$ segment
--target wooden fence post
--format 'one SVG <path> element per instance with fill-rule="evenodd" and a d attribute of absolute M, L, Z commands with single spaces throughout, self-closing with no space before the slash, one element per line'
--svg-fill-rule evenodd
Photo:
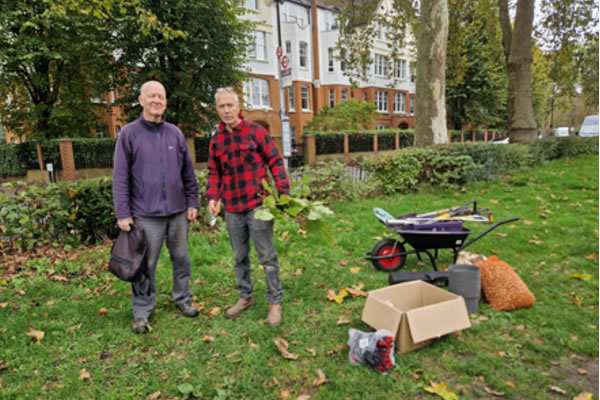
<path fill-rule="evenodd" d="M 316 166 L 316 139 L 314 135 L 304 135 L 305 147 L 305 165 Z"/>
<path fill-rule="evenodd" d="M 195 142 L 193 137 L 189 138 L 190 137 L 186 138 L 186 141 L 190 155 L 192 162 L 193 167 L 194 165 L 194 169 L 195 169 L 196 161 L 196 155 L 195 146 Z"/>
<path fill-rule="evenodd" d="M 348 134 L 344 134 L 343 136 L 344 140 L 343 144 L 344 150 L 344 162 L 347 163 L 348 163 L 349 159 L 349 139 Z"/>
<path fill-rule="evenodd" d="M 399 150 L 400 148 L 400 142 L 399 138 L 400 134 L 399 132 L 395 132 L 395 150 Z"/>
<path fill-rule="evenodd" d="M 378 152 L 378 135 L 379 134 L 375 133 L 373 135 L 373 151 L 376 155 Z"/>
<path fill-rule="evenodd" d="M 49 181 L 49 179 L 45 173 L 44 174 L 45 168 L 41 146 L 42 145 L 38 142 L 36 145 L 37 154 L 39 167 L 40 171 L 40 177 L 44 183 Z"/>
<path fill-rule="evenodd" d="M 67 181 L 76 181 L 76 168 L 74 158 L 72 142 L 70 139 L 59 139 L 59 145 L 61 160 L 63 171 L 63 179 Z"/>

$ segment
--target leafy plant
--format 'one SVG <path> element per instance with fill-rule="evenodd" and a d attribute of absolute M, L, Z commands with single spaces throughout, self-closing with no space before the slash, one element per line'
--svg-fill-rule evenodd
<path fill-rule="evenodd" d="M 335 239 L 330 228 L 324 221 L 325 217 L 334 214 L 322 201 L 313 201 L 308 198 L 310 191 L 308 186 L 310 178 L 304 177 L 301 182 L 293 182 L 290 195 L 280 195 L 263 179 L 262 184 L 269 194 L 264 200 L 262 205 L 255 213 L 255 218 L 263 221 L 280 220 L 288 218 L 292 218 L 310 233 L 321 233 L 328 243 L 333 243 Z"/>

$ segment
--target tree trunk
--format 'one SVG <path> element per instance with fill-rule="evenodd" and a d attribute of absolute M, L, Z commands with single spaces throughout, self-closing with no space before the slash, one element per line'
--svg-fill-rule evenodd
<path fill-rule="evenodd" d="M 535 0 L 518 0 L 515 21 L 513 30 L 510 23 L 508 0 L 500 0 L 500 19 L 503 35 L 503 43 L 508 73 L 508 128 L 511 143 L 523 142 L 535 140 L 537 136 L 537 126 L 534 113 L 532 100 L 531 81 L 532 46 L 531 41 Z"/>
<path fill-rule="evenodd" d="M 447 0 L 430 0 L 421 2 L 420 29 L 418 41 L 416 92 L 416 120 L 414 144 L 417 148 L 433 144 L 448 143 L 445 96 L 445 83 L 446 53 L 448 33 L 448 7 Z"/>

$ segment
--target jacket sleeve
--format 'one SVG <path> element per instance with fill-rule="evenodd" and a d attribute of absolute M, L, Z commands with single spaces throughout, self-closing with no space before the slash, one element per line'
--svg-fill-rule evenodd
<path fill-rule="evenodd" d="M 255 131 L 255 140 L 257 141 L 259 153 L 267 165 L 275 181 L 279 195 L 289 195 L 290 186 L 288 177 L 285 168 L 284 161 L 271 137 L 264 128 L 261 127 Z"/>
<path fill-rule="evenodd" d="M 183 161 L 181 175 L 182 173 L 182 178 L 186 200 L 187 208 L 194 208 L 198 209 L 199 205 L 199 198 L 198 200 L 199 190 L 195 172 L 195 170 L 187 144 L 184 135 L 180 131 L 182 144 Z"/>
<path fill-rule="evenodd" d="M 115 148 L 113 164 L 113 201 L 116 217 L 118 219 L 123 219 L 131 217 L 130 204 L 130 188 L 131 148 L 129 142 L 129 130 L 124 128 L 118 138 Z"/>
<path fill-rule="evenodd" d="M 206 196 L 208 200 L 219 200 L 221 197 L 222 173 L 220 163 L 216 155 L 215 150 L 215 145 L 217 141 L 217 135 L 210 140 L 209 146 L 208 169 L 207 185 Z"/>

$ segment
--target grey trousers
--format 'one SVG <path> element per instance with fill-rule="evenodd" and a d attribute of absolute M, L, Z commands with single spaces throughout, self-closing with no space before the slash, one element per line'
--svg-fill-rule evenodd
<path fill-rule="evenodd" d="M 192 295 L 189 288 L 189 283 L 191 271 L 191 264 L 187 246 L 188 230 L 189 223 L 187 219 L 187 211 L 166 217 L 148 217 L 134 216 L 134 222 L 143 228 L 147 245 L 147 263 L 145 271 L 132 283 L 132 307 L 134 318 L 149 318 L 155 306 L 156 300 L 156 266 L 165 238 L 172 265 L 173 281 L 172 295 L 174 302 L 178 305 L 182 304 L 191 299 Z"/>
<path fill-rule="evenodd" d="M 281 304 L 282 296 L 282 286 L 279 277 L 280 268 L 273 242 L 273 221 L 262 221 L 254 218 L 254 210 L 242 213 L 235 213 L 225 212 L 227 228 L 235 260 L 234 269 L 237 281 L 240 298 L 249 298 L 252 294 L 254 285 L 251 279 L 251 268 L 249 256 L 250 250 L 250 237 L 252 238 L 260 263 L 264 268 L 267 289 L 266 298 L 270 304 Z"/>

